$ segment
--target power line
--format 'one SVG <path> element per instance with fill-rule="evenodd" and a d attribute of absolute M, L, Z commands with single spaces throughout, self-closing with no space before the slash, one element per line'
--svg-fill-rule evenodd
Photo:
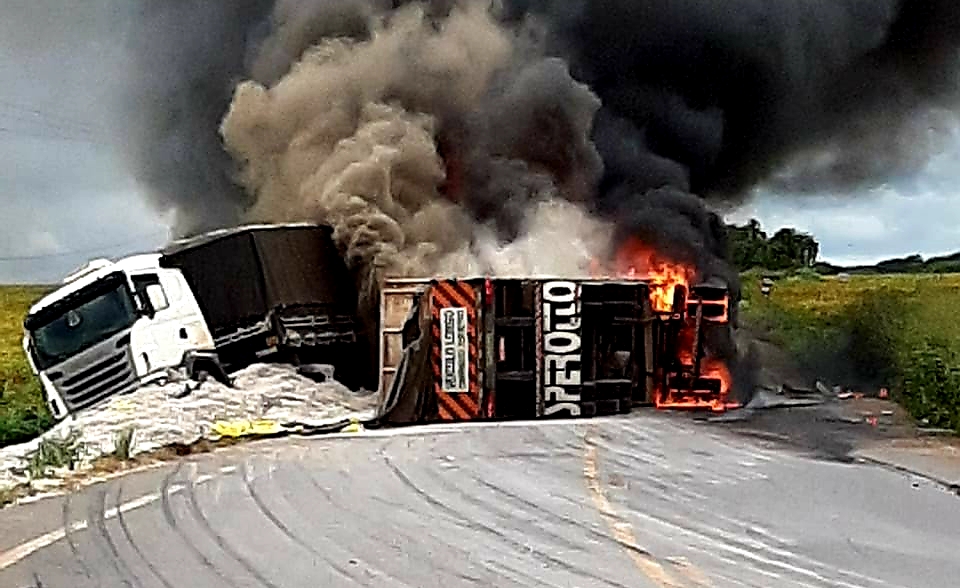
<path fill-rule="evenodd" d="M 79 133 L 85 135 L 90 135 L 94 134 L 94 129 L 80 125 L 60 126 L 62 124 L 42 118 L 33 117 L 20 113 L 12 113 L 0 111 L 0 121 L 7 122 L 25 123 L 33 128 Z"/>
<path fill-rule="evenodd" d="M 33 115 L 42 119 L 46 122 L 52 122 L 57 124 L 75 127 L 76 130 L 81 130 L 86 132 L 97 131 L 103 132 L 103 129 L 91 124 L 88 122 L 83 122 L 71 117 L 53 113 L 5 99 L 0 98 L 0 106 L 4 106 L 9 110 L 13 110 Z"/>
<path fill-rule="evenodd" d="M 57 253 L 25 256 L 0 256 L 0 262 L 16 262 L 63 258 L 82 255 L 88 255 L 112 251 L 140 243 L 149 238 L 162 236 L 167 237 L 167 232 L 158 232 L 135 239 L 110 245 L 104 245 L 93 248 L 69 251 Z"/>
<path fill-rule="evenodd" d="M 104 146 L 109 146 L 107 142 L 97 139 L 92 136 L 84 137 L 76 136 L 72 136 L 65 134 L 30 132 L 32 131 L 0 126 L 0 133 L 40 139 L 55 140 L 86 143 Z"/>

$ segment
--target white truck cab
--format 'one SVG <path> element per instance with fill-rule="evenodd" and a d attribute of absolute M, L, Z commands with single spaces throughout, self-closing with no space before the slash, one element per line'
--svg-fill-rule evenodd
<path fill-rule="evenodd" d="M 180 270 L 160 267 L 160 257 L 160 253 L 131 256 L 117 261 L 95 260 L 66 278 L 62 287 L 37 302 L 30 310 L 24 322 L 23 346 L 32 368 L 41 383 L 45 399 L 54 418 L 61 419 L 74 412 L 94 405 L 112 396 L 130 392 L 140 385 L 165 375 L 169 369 L 185 368 L 190 376 L 197 360 L 217 362 L 214 342 L 194 295 Z"/>

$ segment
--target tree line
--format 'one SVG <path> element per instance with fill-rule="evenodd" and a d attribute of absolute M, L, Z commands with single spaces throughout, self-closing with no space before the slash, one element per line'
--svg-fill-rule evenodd
<path fill-rule="evenodd" d="M 792 228 L 782 228 L 771 236 L 762 230 L 760 223 L 755 218 L 743 225 L 728 225 L 727 230 L 730 259 L 740 272 L 757 268 L 776 271 L 806 268 L 813 268 L 817 261 L 820 246 L 813 236 L 806 233 L 799 232 Z"/>

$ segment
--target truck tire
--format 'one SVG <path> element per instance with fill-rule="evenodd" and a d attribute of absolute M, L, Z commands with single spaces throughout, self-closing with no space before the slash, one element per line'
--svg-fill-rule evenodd
<path fill-rule="evenodd" d="M 228 387 L 233 387 L 233 381 L 227 374 L 216 355 L 204 354 L 196 354 L 190 353 L 184 359 L 187 376 L 191 379 L 201 382 L 210 376 L 220 383 Z"/>

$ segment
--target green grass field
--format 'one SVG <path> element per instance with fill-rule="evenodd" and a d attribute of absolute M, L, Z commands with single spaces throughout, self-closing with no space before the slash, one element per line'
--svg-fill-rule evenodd
<path fill-rule="evenodd" d="M 743 322 L 787 350 L 811 369 L 846 384 L 857 386 L 888 387 L 913 415 L 934 425 L 960 430 L 960 274 L 932 275 L 852 276 L 846 280 L 808 276 L 780 279 L 774 286 L 770 299 L 760 296 L 758 275 L 745 275 L 744 286 Z"/>
<path fill-rule="evenodd" d="M 49 428 L 54 423 L 43 403 L 39 387 L 28 365 L 21 346 L 22 322 L 30 305 L 44 294 L 48 289 L 41 287 L 0 286 L 0 393 L 0 447 L 28 440 Z"/>

